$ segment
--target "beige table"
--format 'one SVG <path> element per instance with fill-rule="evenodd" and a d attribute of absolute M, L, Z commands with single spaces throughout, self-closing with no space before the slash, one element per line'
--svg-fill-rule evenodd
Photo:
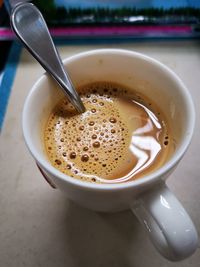
<path fill-rule="evenodd" d="M 71 202 L 57 190 L 51 189 L 41 176 L 26 148 L 23 139 L 21 125 L 21 117 L 24 100 L 34 82 L 43 72 L 42 68 L 37 64 L 27 52 L 23 50 L 21 56 L 8 107 L 2 132 L 0 138 L 0 267 L 19 267 L 24 266 L 33 267 L 40 266 L 51 267 L 55 266 L 80 267 L 98 267 L 102 266 L 115 267 L 154 267 L 159 266 L 200 267 L 200 254 L 199 250 L 190 258 L 182 262 L 172 263 L 162 258 L 155 250 L 148 239 L 144 231 L 130 211 L 114 214 L 99 214 L 85 209 Z M 194 221 L 200 233 L 200 145 L 200 44 L 193 41 L 187 42 L 167 42 L 108 45 L 82 45 L 58 47 L 63 58 L 76 53 L 96 48 L 112 47 L 129 49 L 142 52 L 159 60 L 167 65 L 181 77 L 191 92 L 196 108 L 197 122 L 193 141 L 186 155 L 174 173 L 168 181 L 168 185 L 182 202 Z"/>

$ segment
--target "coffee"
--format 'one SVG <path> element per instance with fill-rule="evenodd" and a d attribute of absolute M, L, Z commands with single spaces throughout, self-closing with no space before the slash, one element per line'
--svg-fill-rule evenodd
<path fill-rule="evenodd" d="M 163 165 L 168 159 L 173 149 L 172 139 L 169 124 L 159 108 L 152 101 L 132 90 L 121 85 L 108 82 L 99 82 L 85 85 L 77 90 L 80 92 L 81 98 L 86 108 L 86 112 L 82 114 L 77 114 L 71 104 L 64 98 L 59 101 L 51 113 L 45 128 L 44 135 L 45 150 L 52 165 L 59 170 L 71 177 L 86 181 L 100 183 L 117 183 L 129 181 L 137 179 L 154 171 Z"/>

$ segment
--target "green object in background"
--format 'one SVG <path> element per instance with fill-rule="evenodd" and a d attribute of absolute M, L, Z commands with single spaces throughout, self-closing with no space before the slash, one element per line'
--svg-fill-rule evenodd
<path fill-rule="evenodd" d="M 47 0 L 49 1 L 43 0 L 35 0 L 33 1 L 32 1 L 40 10 L 48 20 L 48 21 L 53 20 L 55 19 L 56 15 L 56 6 L 54 0 Z"/>
<path fill-rule="evenodd" d="M 125 6 L 122 2 L 121 5 L 112 6 L 110 2 L 106 2 L 103 7 L 103 4 L 98 6 L 96 1 L 88 6 L 83 0 L 78 7 L 76 0 L 73 6 L 70 2 L 66 1 L 63 5 L 57 5 L 55 0 L 50 0 L 48 2 L 45 0 L 34 0 L 30 2 L 32 2 L 39 8 L 45 18 L 49 26 L 70 25 L 82 25 L 87 24 L 91 25 L 100 24 L 104 24 L 108 25 L 113 24 L 123 24 L 127 25 L 148 24 L 157 24 L 161 25 L 165 24 L 171 24 L 175 25 L 182 24 L 194 24 L 196 25 L 200 23 L 200 9 L 196 6 L 188 5 L 184 5 L 173 6 L 173 4 L 169 7 L 155 5 L 151 5 L 140 7 L 135 4 L 135 6 L 131 3 Z"/>

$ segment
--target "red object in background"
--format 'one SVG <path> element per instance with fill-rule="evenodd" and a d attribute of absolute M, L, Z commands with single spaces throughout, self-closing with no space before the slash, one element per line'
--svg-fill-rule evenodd
<path fill-rule="evenodd" d="M 109 38 L 120 37 L 125 38 L 130 37 L 134 38 L 143 37 L 167 37 L 165 36 L 172 37 L 183 37 L 192 35 L 193 31 L 192 27 L 188 25 L 136 25 L 132 25 L 128 26 L 92 26 L 66 27 L 50 28 L 50 31 L 53 37 L 70 39 L 75 37 L 89 38 L 93 37 L 94 38 Z M 0 28 L 0 40 L 10 40 L 15 39 L 14 33 L 8 28 Z"/>
<path fill-rule="evenodd" d="M 45 179 L 49 184 L 52 188 L 56 189 L 56 186 L 48 177 L 39 166 L 37 163 L 36 164 L 39 169 L 41 173 Z"/>

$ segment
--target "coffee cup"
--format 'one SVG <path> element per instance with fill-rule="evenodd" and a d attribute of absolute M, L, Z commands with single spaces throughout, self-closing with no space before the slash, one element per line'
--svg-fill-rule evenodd
<path fill-rule="evenodd" d="M 78 54 L 64 60 L 64 65 L 67 69 L 76 88 L 88 83 L 100 81 L 109 81 L 121 84 L 135 90 L 155 101 L 161 107 L 164 114 L 168 118 L 173 129 L 176 147 L 174 152 L 163 166 L 151 173 L 137 180 L 124 183 L 114 184 L 116 183 L 103 184 L 91 183 L 75 179 L 61 172 L 50 164 L 45 151 L 42 135 L 45 124 L 53 107 L 63 95 L 62 91 L 58 89 L 54 81 L 45 73 L 35 84 L 31 90 L 26 100 L 23 111 L 23 130 L 25 141 L 29 150 L 47 181 L 55 188 L 57 188 L 64 192 L 68 198 L 87 208 L 97 211 L 108 212 L 113 212 L 131 209 L 141 223 L 145 228 L 153 244 L 162 255 L 168 259 L 174 261 L 182 260 L 193 254 L 198 245 L 198 236 L 194 225 L 189 216 L 181 204 L 167 186 L 165 182 L 172 173 L 188 148 L 194 130 L 195 118 L 194 106 L 190 95 L 187 89 L 181 80 L 168 68 L 161 63 L 145 55 L 126 50 L 114 49 L 101 49 Z"/>

